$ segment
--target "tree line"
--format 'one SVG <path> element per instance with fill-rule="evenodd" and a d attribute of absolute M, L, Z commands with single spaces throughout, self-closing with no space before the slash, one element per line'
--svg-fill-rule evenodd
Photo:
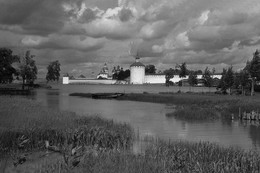
<path fill-rule="evenodd" d="M 257 50 L 253 53 L 253 57 L 251 61 L 247 61 L 247 62 L 244 68 L 238 72 L 234 72 L 232 66 L 226 69 L 224 68 L 222 72 L 222 77 L 219 84 L 218 88 L 220 88 L 222 92 L 226 92 L 228 89 L 230 94 L 232 89 L 239 89 L 241 90 L 241 94 L 245 95 L 247 91 L 251 90 L 250 95 L 254 95 L 255 88 L 254 88 L 256 84 L 260 82 L 260 54 L 258 50 Z"/>
<path fill-rule="evenodd" d="M 0 48 L 0 82 L 1 84 L 5 84 L 12 83 L 14 79 L 20 80 L 21 78 L 22 82 L 22 89 L 24 89 L 25 85 L 33 85 L 35 80 L 37 79 L 38 69 L 36 65 L 36 63 L 34 59 L 36 55 L 31 55 L 31 54 L 30 50 L 27 50 L 23 56 L 14 55 L 12 50 L 8 48 Z M 47 71 L 46 78 L 47 82 L 52 81 L 59 80 L 60 74 L 60 65 L 59 61 L 52 61 L 54 62 L 50 62 L 50 63 L 47 67 L 48 73 Z"/>
<path fill-rule="evenodd" d="M 260 84 L 260 54 L 258 50 L 257 50 L 253 53 L 253 57 L 251 61 L 247 61 L 247 62 L 244 68 L 238 72 L 234 72 L 232 66 L 231 66 L 227 68 L 223 68 L 223 70 L 221 74 L 221 78 L 217 83 L 218 83 L 217 88 L 218 89 L 223 93 L 227 93 L 231 94 L 232 93 L 232 89 L 239 92 L 244 95 L 246 94 L 246 91 L 251 91 L 249 95 L 254 95 L 255 88 L 254 88 L 256 84 Z M 198 82 L 197 75 L 202 74 L 202 79 L 204 86 L 209 87 L 209 88 L 215 85 L 216 84 L 214 77 L 215 71 L 214 67 L 211 71 L 207 66 L 204 71 L 203 73 L 201 70 L 196 71 L 188 70 L 185 62 L 183 63 L 179 65 L 178 66 L 177 64 L 175 69 L 170 68 L 164 71 L 165 76 L 166 80 L 166 86 L 168 86 L 172 84 L 173 83 L 169 80 L 175 75 L 179 75 L 180 78 L 184 78 L 188 75 L 188 82 L 190 86 L 194 86 L 198 84 Z M 182 85 L 181 81 L 178 85 Z"/>

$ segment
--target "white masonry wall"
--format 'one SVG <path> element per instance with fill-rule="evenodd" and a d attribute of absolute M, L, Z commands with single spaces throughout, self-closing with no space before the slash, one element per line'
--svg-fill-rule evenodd
<path fill-rule="evenodd" d="M 145 82 L 145 67 L 143 66 L 133 66 L 131 67 L 130 68 L 130 84 L 144 84 Z"/>

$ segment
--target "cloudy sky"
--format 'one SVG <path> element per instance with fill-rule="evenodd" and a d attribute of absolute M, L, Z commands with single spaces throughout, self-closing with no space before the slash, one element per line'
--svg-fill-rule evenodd
<path fill-rule="evenodd" d="M 254 0 L 0 0 L 0 47 L 9 47 L 17 54 L 22 55 L 27 50 L 31 50 L 32 54 L 36 55 L 35 59 L 39 70 L 39 74 L 44 76 L 46 72 L 46 67 L 49 62 L 56 60 L 61 61 L 62 73 L 83 74 L 90 77 L 93 71 L 96 75 L 106 61 L 111 69 L 116 64 L 128 69 L 134 58 L 129 55 L 138 51 L 142 57 L 141 61 L 145 64 L 154 64 L 158 69 L 163 70 L 174 66 L 178 63 L 186 62 L 191 69 L 203 69 L 207 66 L 211 68 L 214 67 L 220 72 L 222 68 L 232 65 L 236 69 L 243 67 L 248 59 L 252 58 L 252 54 L 260 45 L 260 0 Z"/>

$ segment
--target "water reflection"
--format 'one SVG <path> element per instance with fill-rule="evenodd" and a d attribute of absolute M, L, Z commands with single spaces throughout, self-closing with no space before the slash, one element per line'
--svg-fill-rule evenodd
<path fill-rule="evenodd" d="M 260 142 L 260 133 L 259 135 L 260 129 L 259 122 L 254 121 L 253 124 L 252 123 L 249 127 L 249 134 L 252 141 L 252 145 L 255 147 L 253 148 L 259 150 Z"/>
<path fill-rule="evenodd" d="M 167 105 L 150 103 L 127 101 L 105 100 L 99 100 L 68 96 L 69 92 L 62 90 L 38 90 L 33 98 L 39 101 L 45 106 L 56 109 L 72 111 L 84 116 L 97 115 L 120 122 L 126 122 L 131 124 L 142 138 L 147 135 L 164 139 L 192 141 L 208 141 L 218 143 L 224 146 L 237 146 L 247 150 L 250 149 L 259 150 L 260 146 L 260 136 L 258 133 L 260 129 L 260 125 L 254 125 L 249 122 L 245 122 L 226 120 L 203 122 L 188 122 L 166 117 L 166 113 L 173 111 L 174 105 Z"/>

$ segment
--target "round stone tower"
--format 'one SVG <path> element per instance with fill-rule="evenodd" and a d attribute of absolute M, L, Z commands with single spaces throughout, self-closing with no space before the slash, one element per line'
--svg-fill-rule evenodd
<path fill-rule="evenodd" d="M 143 84 L 145 80 L 145 66 L 140 62 L 139 61 L 140 57 L 137 55 L 135 59 L 135 61 L 130 67 L 130 84 Z"/>

